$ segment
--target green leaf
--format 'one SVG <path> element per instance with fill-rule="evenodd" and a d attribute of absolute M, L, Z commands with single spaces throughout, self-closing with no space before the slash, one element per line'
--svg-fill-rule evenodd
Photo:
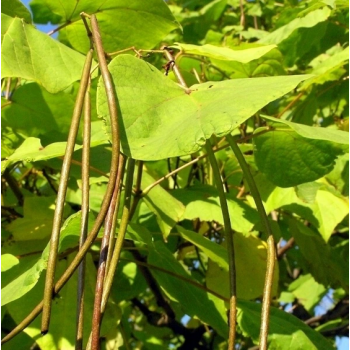
<path fill-rule="evenodd" d="M 23 214 L 24 212 L 23 218 L 18 218 L 10 223 L 6 228 L 12 233 L 13 237 L 16 241 L 25 240 L 38 240 L 43 239 L 51 235 L 54 212 L 55 197 L 38 197 L 25 197 L 24 201 Z"/>
<path fill-rule="evenodd" d="M 18 0 L 2 0 L 1 5 L 1 13 L 5 14 L 11 17 L 16 17 L 23 18 L 27 23 L 31 23 L 32 21 L 31 15 L 29 11 L 24 5 L 23 3 Z"/>
<path fill-rule="evenodd" d="M 120 119 L 122 148 L 124 153 L 136 159 L 149 160 L 156 160 L 189 154 L 198 151 L 213 134 L 220 137 L 229 133 L 265 105 L 289 92 L 299 83 L 310 76 L 271 77 L 265 78 L 227 80 L 219 82 L 210 82 L 192 86 L 188 91 L 171 81 L 153 66 L 141 60 L 128 55 L 119 55 L 109 65 L 109 69 L 115 82 L 121 113 Z M 108 109 L 104 89 L 100 80 L 97 95 L 97 106 L 99 116 L 105 119 L 108 125 Z"/>
<path fill-rule="evenodd" d="M 120 261 L 114 279 L 115 281 L 112 286 L 111 295 L 114 301 L 119 302 L 125 300 L 129 300 L 136 297 L 141 293 L 146 290 L 147 286 L 146 282 L 140 271 L 135 263 Z"/>
<path fill-rule="evenodd" d="M 223 337 L 227 337 L 228 331 L 225 312 L 220 312 L 216 306 L 216 303 L 223 305 L 223 301 L 196 287 L 188 283 L 167 274 L 156 270 L 152 270 L 152 274 L 156 276 L 157 281 L 169 296 L 173 300 L 177 301 L 181 306 L 185 314 L 197 317 L 204 322 L 210 325 Z M 189 275 L 161 241 L 157 241 L 150 245 L 149 248 L 148 262 L 191 280 L 193 278 Z"/>
<path fill-rule="evenodd" d="M 279 28 L 263 38 L 258 42 L 265 44 L 278 44 L 289 37 L 294 31 L 300 28 L 312 28 L 317 24 L 321 22 L 326 21 L 331 13 L 331 11 L 328 7 L 324 7 L 324 8 L 316 10 L 310 13 L 305 16 L 300 18 L 296 18 L 285 25 Z"/>
<path fill-rule="evenodd" d="M 171 46 L 180 50 L 186 54 L 198 55 L 215 59 L 222 60 L 235 61 L 245 63 L 252 61 L 261 57 L 277 46 L 275 45 L 270 45 L 247 49 L 241 50 L 234 50 L 230 48 L 226 47 L 222 47 L 216 46 L 210 44 L 206 44 L 201 46 L 181 43 L 176 43 L 175 45 Z"/>
<path fill-rule="evenodd" d="M 271 307 L 269 321 L 269 335 L 268 339 L 269 343 L 269 349 L 283 350 L 296 349 L 329 350 L 333 349 L 333 345 L 328 340 L 294 316 L 288 313 L 282 311 L 274 307 Z M 259 337 L 260 321 L 261 309 L 261 305 L 254 302 L 244 301 L 238 301 L 238 323 L 244 334 L 251 337 L 257 344 Z"/>
<path fill-rule="evenodd" d="M 9 125 L 14 131 L 26 136 L 37 137 L 42 134 L 45 134 L 51 131 L 55 131 L 66 136 L 68 132 L 71 122 L 71 118 L 74 106 L 74 101 L 72 96 L 63 92 L 55 94 L 49 94 L 46 90 L 35 83 L 30 83 L 22 86 L 15 90 L 11 98 L 11 104 L 2 109 L 2 121 L 3 125 Z"/>
<path fill-rule="evenodd" d="M 188 188 L 173 191 L 173 195 L 184 204 L 186 208 L 182 218 L 192 220 L 199 218 L 202 221 L 215 221 L 224 224 L 220 203 L 217 191 L 213 186 L 197 184 Z M 227 201 L 231 222 L 231 228 L 236 231 L 247 234 L 251 231 L 254 225 L 260 221 L 257 211 L 249 206 L 242 200 L 238 199 L 233 196 L 228 194 L 227 197 Z"/>
<path fill-rule="evenodd" d="M 31 267 L 18 277 L 2 288 L 2 294 L 1 305 L 5 305 L 15 300 L 20 298 L 31 290 L 36 285 L 43 270 L 46 269 L 49 252 L 49 243 L 44 250 L 39 260 Z M 81 213 L 79 212 L 67 219 L 61 229 L 59 248 L 59 252 L 65 251 L 67 249 L 78 245 L 80 226 Z M 89 224 L 93 224 L 93 220 L 90 216 Z"/>
<path fill-rule="evenodd" d="M 298 279 L 294 281 L 289 285 L 288 290 L 297 298 L 299 303 L 303 305 L 306 310 L 310 313 L 312 313 L 314 308 L 319 302 L 323 296 L 327 293 L 327 289 L 322 285 L 317 283 L 310 273 L 306 275 L 298 276 Z"/>
<path fill-rule="evenodd" d="M 32 162 L 53 158 L 61 156 L 65 154 L 66 146 L 66 142 L 60 142 L 51 144 L 45 147 L 42 147 L 40 139 L 32 137 L 28 137 L 14 153 L 2 162 L 2 172 L 10 165 L 19 161 Z M 75 150 L 82 148 L 82 146 L 76 145 Z"/>
<path fill-rule="evenodd" d="M 349 193 L 349 154 L 345 154 L 343 155 L 338 157 L 336 161 L 334 169 L 328 174 L 326 176 L 327 181 L 331 183 L 342 195 L 347 196 Z"/>
<path fill-rule="evenodd" d="M 12 18 L 6 15 L 2 14 L 2 31 L 3 35 L 1 56 L 2 60 L 2 73 L 1 77 L 17 77 L 29 80 L 35 81 L 41 85 L 51 93 L 56 93 L 64 89 L 74 82 L 80 79 L 85 59 L 84 56 L 62 44 L 31 26 L 18 18 Z"/>
<path fill-rule="evenodd" d="M 239 232 L 234 233 L 235 254 L 237 281 L 237 297 L 245 299 L 253 299 L 262 296 L 266 271 L 266 243 L 255 236 L 244 237 Z M 192 243 L 205 253 L 215 264 L 209 262 L 209 265 L 206 277 L 207 287 L 213 290 L 229 299 L 229 283 L 227 250 L 223 247 L 213 242 L 197 233 L 187 230 L 177 225 L 177 230 L 183 238 Z M 273 294 L 276 295 L 278 286 L 278 263 L 275 267 L 273 285 Z"/>
<path fill-rule="evenodd" d="M 316 66 L 311 72 L 316 76 L 301 85 L 300 90 L 305 90 L 313 84 L 322 84 L 329 81 L 336 80 L 332 78 L 331 73 L 335 70 L 345 65 L 349 60 L 349 50 L 345 49 L 343 51 L 337 52 L 333 55 L 329 57 Z"/>
<path fill-rule="evenodd" d="M 306 226 L 295 219 L 290 218 L 288 222 L 291 232 L 299 248 L 307 270 L 311 273 L 317 282 L 321 283 L 326 287 L 330 286 L 334 288 L 341 286 L 347 291 L 349 287 L 348 268 L 349 253 L 347 246 L 344 252 L 340 247 L 331 247 L 325 243 L 322 237 Z"/>
<path fill-rule="evenodd" d="M 58 2 L 54 0 L 35 0 L 35 9 L 42 7 L 47 7 L 51 10 L 47 14 L 40 13 L 41 21 L 46 20 L 48 23 L 53 18 L 56 22 L 59 16 L 59 23 L 69 23 L 65 28 L 61 29 L 59 38 L 66 42 L 75 49 L 85 53 L 89 48 L 89 41 L 83 24 L 80 15 L 82 11 L 90 15 L 95 14 L 98 21 L 100 31 L 105 52 L 112 52 L 134 46 L 138 49 L 151 49 L 161 41 L 169 32 L 179 27 L 165 2 L 161 0 L 150 0 L 146 2 L 142 0 L 135 0 L 131 2 L 126 0 L 115 0 L 111 2 L 103 0 L 92 1 L 88 0 L 81 0 L 77 3 L 70 0 L 63 0 Z"/>
<path fill-rule="evenodd" d="M 151 211 L 156 215 L 158 224 L 165 239 L 168 236 L 171 230 L 175 225 L 182 218 L 185 208 L 183 204 L 175 198 L 168 192 L 160 186 L 157 186 L 151 190 L 143 199 Z M 155 182 L 155 179 L 154 179 L 144 171 L 142 177 L 141 188 L 145 188 Z"/>
<path fill-rule="evenodd" d="M 349 145 L 349 133 L 344 131 L 329 128 L 319 127 L 313 127 L 306 125 L 301 124 L 292 122 L 282 119 L 278 119 L 273 117 L 262 115 L 261 117 L 269 121 L 272 121 L 271 125 L 274 127 L 277 127 L 283 124 L 288 126 L 301 136 L 310 139 L 327 141 L 331 142 L 335 144 L 344 145 Z"/>
<path fill-rule="evenodd" d="M 290 212 L 296 214 L 310 222 L 319 232 L 323 239 L 327 242 L 338 224 L 345 218 L 349 211 L 349 207 L 348 198 L 342 196 L 330 190 L 329 186 L 322 185 L 318 190 L 312 203 L 308 203 L 297 196 L 298 188 L 286 188 L 276 187 L 269 182 L 265 177 L 260 175 L 255 178 L 259 191 L 264 202 L 266 211 L 269 213 L 273 210 L 281 208 Z"/>
<path fill-rule="evenodd" d="M 320 140 L 323 135 L 313 139 L 303 137 L 293 130 L 287 127 L 278 127 L 269 132 L 260 135 L 254 138 L 254 143 L 255 149 L 254 153 L 256 164 L 261 172 L 265 174 L 271 182 L 281 187 L 289 187 L 304 183 L 313 181 L 322 177 L 331 171 L 334 166 L 336 157 L 343 152 L 339 146 L 331 142 Z M 255 134 L 267 129 L 265 128 L 260 128 L 255 130 Z M 314 130 L 317 136 L 317 128 L 307 127 Z"/>

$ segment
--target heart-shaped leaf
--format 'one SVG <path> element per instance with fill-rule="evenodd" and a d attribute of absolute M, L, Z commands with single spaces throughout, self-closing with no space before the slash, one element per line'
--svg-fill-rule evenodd
<path fill-rule="evenodd" d="M 151 64 L 130 55 L 119 55 L 108 66 L 114 80 L 120 109 L 121 141 L 124 153 L 136 159 L 149 160 L 156 160 L 194 153 L 199 150 L 212 135 L 223 136 L 229 133 L 268 103 L 275 100 L 292 90 L 302 81 L 310 77 L 306 75 L 256 78 L 252 79 L 239 79 L 193 85 L 190 89 L 185 89 L 169 79 Z M 97 94 L 97 105 L 98 113 L 108 124 L 109 115 L 105 92 L 100 79 Z"/>

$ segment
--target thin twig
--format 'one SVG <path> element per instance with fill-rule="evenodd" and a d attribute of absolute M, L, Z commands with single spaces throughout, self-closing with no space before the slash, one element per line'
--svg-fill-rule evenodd
<path fill-rule="evenodd" d="M 63 24 L 48 32 L 47 35 L 50 36 L 62 29 L 69 25 L 73 23 L 74 22 L 68 21 L 67 22 Z"/>
<path fill-rule="evenodd" d="M 177 274 L 172 271 L 167 270 L 161 267 L 148 263 L 138 260 L 134 260 L 126 258 L 122 257 L 124 258 L 120 258 L 121 261 L 125 261 L 132 262 L 140 266 L 141 266 L 159 271 L 174 277 L 192 285 L 202 290 L 215 296 L 221 300 L 226 301 L 224 302 L 229 302 L 229 299 L 206 287 L 190 278 L 185 277 L 181 275 Z"/>
<path fill-rule="evenodd" d="M 133 217 L 134 214 L 138 204 L 141 198 L 142 191 L 141 188 L 141 184 L 143 169 L 143 161 L 138 161 L 138 167 L 136 180 L 135 184 L 134 197 L 132 205 L 130 211 L 130 217 Z"/>
<path fill-rule="evenodd" d="M 175 174 L 188 167 L 196 163 L 200 160 L 205 158 L 209 156 L 207 154 L 203 154 L 180 167 L 172 171 L 159 179 L 147 187 L 142 191 L 142 197 L 146 196 L 150 191 L 153 188 L 163 181 L 169 178 Z M 238 140 L 237 141 L 238 143 L 242 143 L 248 140 L 270 131 L 272 130 L 270 128 L 266 128 L 266 130 L 262 130 L 262 131 L 255 134 L 249 135 L 245 137 Z M 214 149 L 213 150 L 214 154 L 215 153 L 226 148 L 230 147 L 229 143 L 222 146 Z"/>
<path fill-rule="evenodd" d="M 292 238 L 290 238 L 284 246 L 279 248 L 277 252 L 277 257 L 278 259 L 282 258 L 285 253 L 291 248 L 292 248 L 295 242 L 295 240 L 293 236 Z"/>
<path fill-rule="evenodd" d="M 284 113 L 292 107 L 293 107 L 298 100 L 304 95 L 305 91 L 300 92 L 286 107 L 275 117 L 277 118 L 281 118 Z"/>

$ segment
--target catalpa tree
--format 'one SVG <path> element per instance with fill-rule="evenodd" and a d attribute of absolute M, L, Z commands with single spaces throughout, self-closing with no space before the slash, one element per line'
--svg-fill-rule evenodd
<path fill-rule="evenodd" d="M 348 65 L 348 4 L 342 1 L 269 1 L 217 0 L 182 1 L 144 0 L 74 1 L 34 0 L 29 3 L 31 12 L 18 0 L 2 1 L 2 349 L 322 349 L 331 349 L 348 331 Z M 55 28 L 48 33 L 40 32 L 35 25 L 51 23 Z"/>

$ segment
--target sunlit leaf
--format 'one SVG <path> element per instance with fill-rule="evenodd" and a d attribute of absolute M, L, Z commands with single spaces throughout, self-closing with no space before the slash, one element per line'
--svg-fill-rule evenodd
<path fill-rule="evenodd" d="M 294 76 L 228 80 L 219 82 L 209 82 L 192 86 L 188 91 L 170 80 L 153 66 L 141 60 L 128 55 L 119 55 L 108 65 L 115 82 L 121 113 L 121 139 L 123 152 L 136 159 L 149 160 L 155 160 L 189 154 L 198 151 L 212 135 L 222 136 L 229 133 L 265 105 L 289 92 L 299 83 L 310 76 Z M 100 81 L 97 100 L 98 114 L 107 121 L 108 111 L 105 93 Z"/>
<path fill-rule="evenodd" d="M 198 55 L 202 56 L 216 59 L 221 60 L 236 61 L 246 63 L 259 58 L 264 55 L 271 50 L 277 46 L 275 45 L 270 45 L 253 48 L 249 48 L 244 50 L 234 50 L 230 48 L 226 47 L 222 47 L 216 46 L 210 44 L 206 44 L 201 46 L 180 43 L 176 43 L 176 45 L 170 46 L 179 49 L 186 54 Z"/>

